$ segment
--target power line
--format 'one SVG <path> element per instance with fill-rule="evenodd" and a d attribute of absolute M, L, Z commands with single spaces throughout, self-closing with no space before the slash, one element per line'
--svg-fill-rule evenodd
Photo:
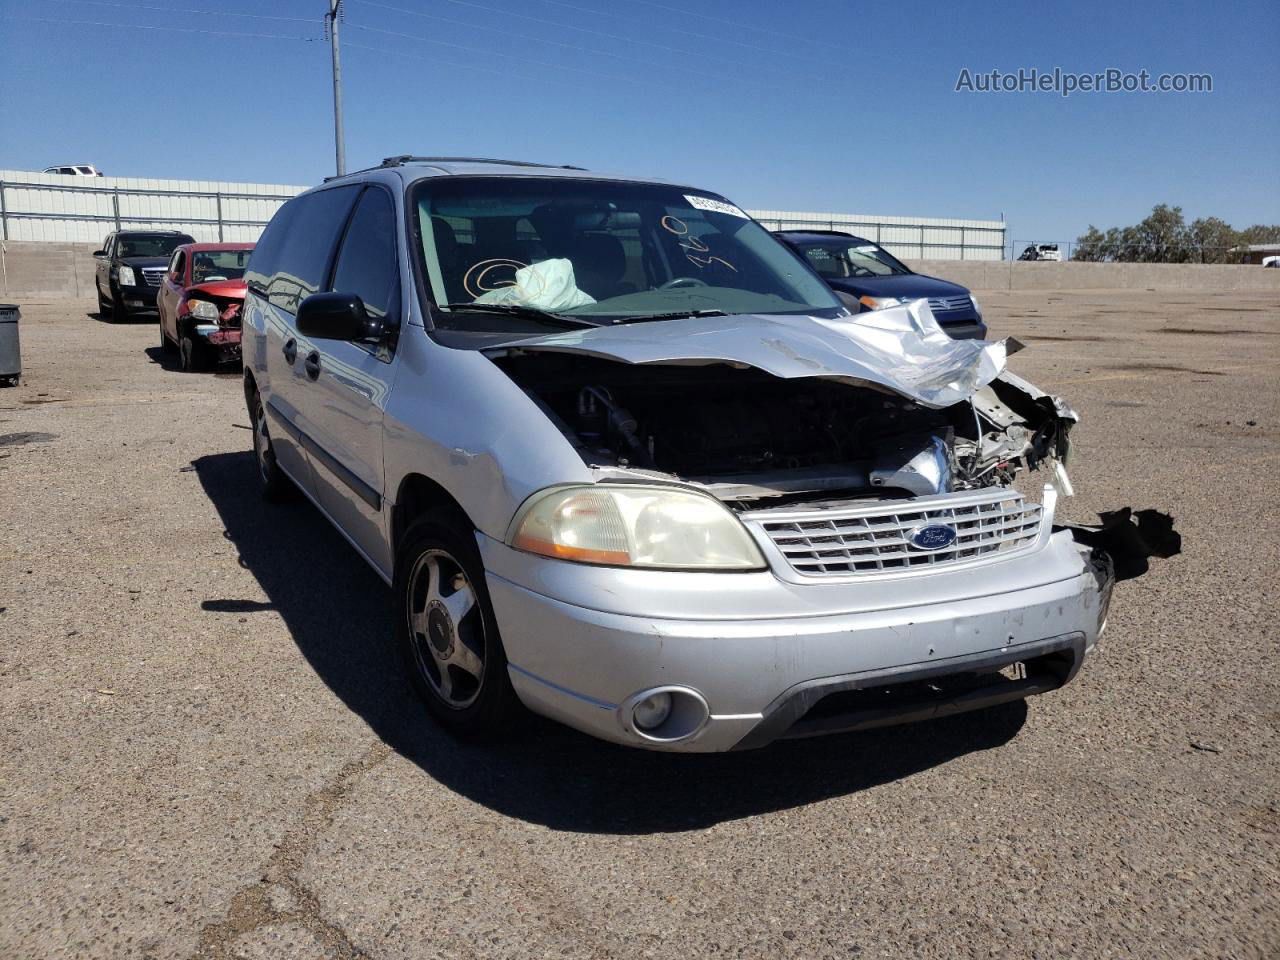
<path fill-rule="evenodd" d="M 737 28 L 795 40 L 806 43 L 820 45 L 848 53 L 848 46 L 839 45 L 825 41 L 793 34 L 784 33 L 771 28 L 754 26 L 750 24 L 700 13 L 684 8 L 676 7 L 650 0 L 629 0 L 631 2 Z M 561 6 L 571 7 L 572 5 L 559 0 L 542 0 L 546 2 Z M 604 11 L 593 11 L 600 14 Z"/>
<path fill-rule="evenodd" d="M 603 56 L 645 65 L 650 67 L 654 65 L 651 59 L 587 47 L 558 40 L 528 35 L 521 38 L 522 40 L 546 44 L 591 55 Z M 372 0 L 360 0 L 365 5 L 399 13 L 408 14 L 435 21 L 473 29 L 485 29 L 474 23 L 397 7 Z M 731 80 L 735 82 L 770 87 L 774 85 L 762 81 L 716 70 L 710 70 L 700 65 L 697 69 L 698 77 L 716 77 Z"/>
<path fill-rule="evenodd" d="M 682 28 L 681 33 L 688 36 L 715 42 L 725 43 L 776 56 L 780 52 L 773 48 L 765 47 L 723 36 L 701 33 Z M 626 20 L 624 16 L 614 13 L 577 5 L 559 0 L 543 0 L 543 2 L 580 12 L 617 19 Z M 677 8 L 663 7 L 665 9 L 680 12 Z"/>
<path fill-rule="evenodd" d="M 410 51 L 397 50 L 348 41 L 343 46 L 348 49 L 356 49 L 410 58 L 434 64 L 474 70 L 527 81 L 548 83 L 580 90 L 580 85 L 561 80 L 550 78 L 519 74 L 495 68 L 480 66 L 473 63 L 465 63 L 445 60 Z"/>
<path fill-rule="evenodd" d="M 120 2 L 116 0 L 55 0 L 55 2 L 88 4 L 128 9 L 133 9 L 178 14 L 188 14 L 206 16 L 232 16 L 265 20 L 315 23 L 316 18 L 255 14 L 217 10 L 202 10 Z"/>
<path fill-rule="evenodd" d="M 85 25 L 124 28 L 135 30 L 165 31 L 239 37 L 289 40 L 307 42 L 316 42 L 321 38 L 247 32 L 218 30 L 109 22 L 16 16 L 0 14 L 0 19 L 20 21 L 75 25 Z"/>
<path fill-rule="evenodd" d="M 489 49 L 439 40 L 433 38 L 384 29 L 356 23 L 351 23 L 352 28 L 365 31 L 448 47 L 472 53 L 479 53 L 489 57 L 495 56 L 528 64 L 565 70 L 605 79 L 638 82 L 636 78 L 632 78 L 621 75 L 604 73 L 558 63 L 531 59 L 497 52 Z"/>
<path fill-rule="evenodd" d="M 379 28 L 357 23 L 348 23 L 354 29 L 451 48 L 471 53 L 479 53 L 487 57 L 497 57 L 537 66 L 569 71 L 588 76 L 642 86 L 651 89 L 655 84 L 674 85 L 662 79 L 606 73 L 570 66 L 560 63 L 537 60 L 497 52 L 489 49 L 449 42 L 427 37 Z M 731 109 L 717 109 L 718 115 L 743 117 L 755 120 L 757 116 Z M 687 92 L 687 84 L 674 84 L 683 92 Z M 581 84 L 567 84 L 581 91 Z M 421 57 L 427 61 L 433 58 Z M 534 79 L 527 76 L 520 79 Z"/>
<path fill-rule="evenodd" d="M 553 26 L 561 30 L 569 30 L 607 39 L 638 44 L 680 54 L 686 57 L 699 55 L 698 51 L 685 49 L 663 44 L 568 24 L 559 23 L 553 20 L 514 12 L 466 0 L 445 0 L 445 2 L 499 14 L 507 18 L 516 19 Z M 401 13 L 418 14 L 416 11 L 374 2 L 374 0 L 361 0 L 366 5 L 375 6 Z"/>

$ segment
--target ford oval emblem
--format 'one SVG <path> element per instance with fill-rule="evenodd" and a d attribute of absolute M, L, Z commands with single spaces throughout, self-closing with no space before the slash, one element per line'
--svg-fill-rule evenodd
<path fill-rule="evenodd" d="M 908 539 L 911 545 L 921 550 L 934 551 L 943 549 L 953 544 L 957 536 L 956 530 L 950 526 L 939 524 L 931 524 L 918 527 L 912 531 Z"/>

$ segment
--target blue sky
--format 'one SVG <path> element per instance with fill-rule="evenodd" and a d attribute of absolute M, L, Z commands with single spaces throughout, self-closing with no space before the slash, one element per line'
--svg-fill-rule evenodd
<path fill-rule="evenodd" d="M 1280 222 L 1280 108 L 1280 15 L 1272 2 L 883 3 L 843 0 L 347 0 L 342 33 L 348 167 L 356 168 L 400 152 L 523 158 L 671 178 L 718 191 L 746 207 L 940 217 L 1007 218 L 1012 240 L 1068 240 L 1087 227 L 1132 224 L 1160 202 L 1183 205 L 1188 218 L 1216 214 L 1236 226 Z M 0 0 L 0 168 L 37 169 L 54 162 L 94 162 L 108 174 L 309 184 L 333 172 L 330 61 L 320 22 L 327 0 Z M 1212 94 L 955 93 L 958 73 L 1034 68 L 1088 73 L 1108 68 L 1213 74 Z M 238 34 L 316 38 L 313 42 Z"/>

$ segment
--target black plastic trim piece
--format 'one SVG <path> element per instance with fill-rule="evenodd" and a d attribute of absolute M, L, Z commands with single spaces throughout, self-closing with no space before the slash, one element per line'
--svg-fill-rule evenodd
<path fill-rule="evenodd" d="M 855 731 L 954 715 L 1024 698 L 1063 687 L 1077 674 L 1085 655 L 1085 635 L 1073 633 L 923 665 L 918 664 L 802 682 L 785 691 L 766 708 L 761 720 L 732 750 L 760 748 L 778 739 Z M 843 692 L 905 684 L 957 674 L 994 672 L 1011 664 L 1049 657 L 1062 653 L 1061 668 L 1018 680 L 1003 679 L 956 695 L 806 720 L 806 715 L 827 696 Z"/>

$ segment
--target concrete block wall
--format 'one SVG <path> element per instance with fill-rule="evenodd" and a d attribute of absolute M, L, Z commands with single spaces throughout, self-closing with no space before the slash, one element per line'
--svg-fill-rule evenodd
<path fill-rule="evenodd" d="M 1103 263 L 1081 262 L 991 262 L 944 260 L 907 260 L 907 264 L 917 272 L 952 281 L 977 291 L 990 290 L 1204 290 L 1208 291 L 1253 290 L 1280 292 L 1280 270 L 1251 265 Z"/>
<path fill-rule="evenodd" d="M 21 303 L 25 300 L 68 299 L 94 300 L 96 262 L 91 255 L 99 246 L 95 243 L 11 241 L 0 243 L 0 301 Z"/>

